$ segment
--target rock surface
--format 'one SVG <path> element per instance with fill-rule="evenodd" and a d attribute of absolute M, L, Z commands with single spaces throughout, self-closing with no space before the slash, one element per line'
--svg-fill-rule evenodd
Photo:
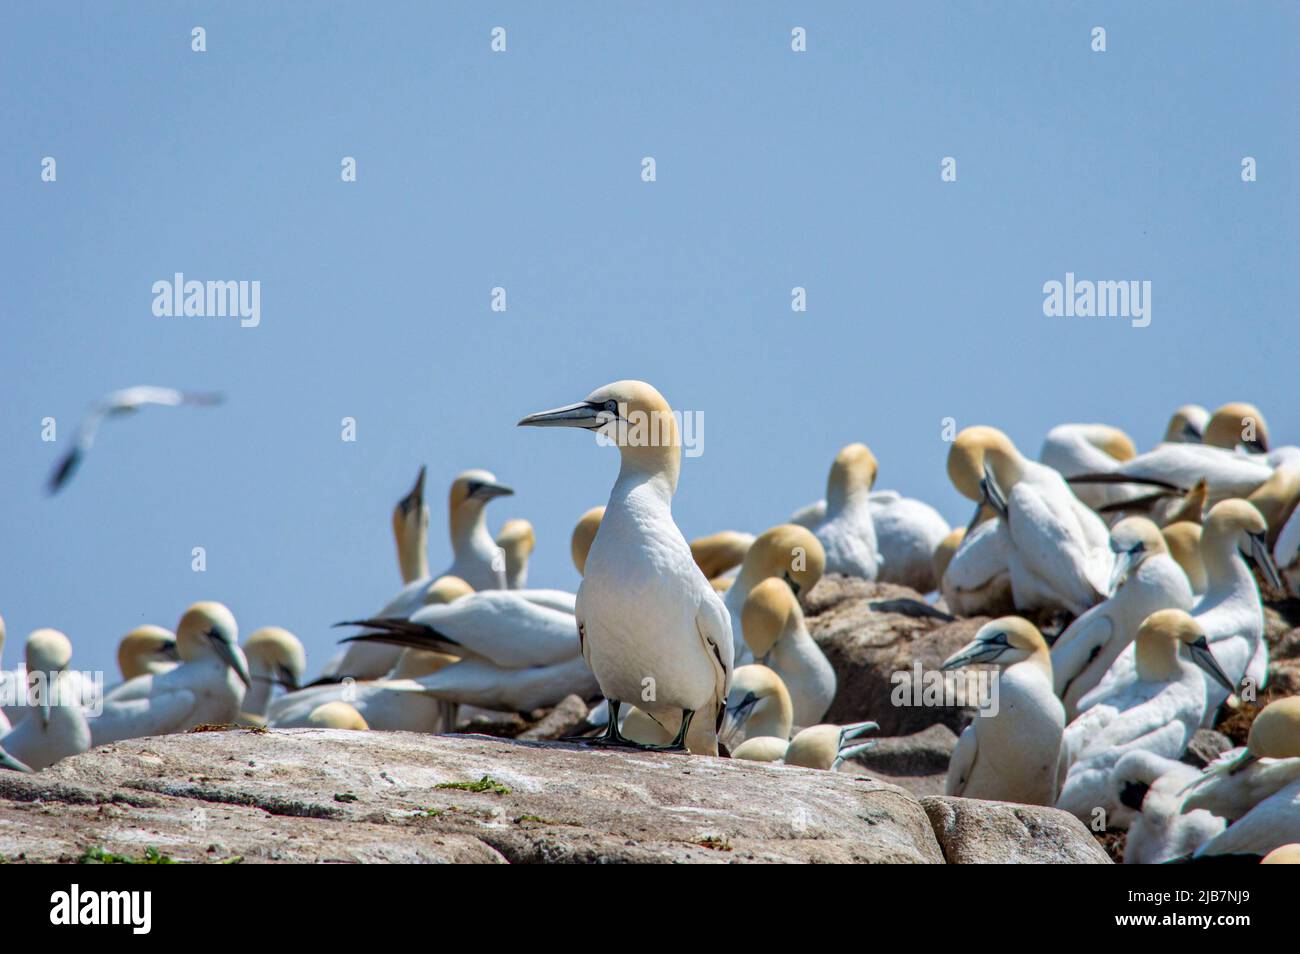
<path fill-rule="evenodd" d="M 970 718 L 969 710 L 958 707 L 893 704 L 894 673 L 902 673 L 910 683 L 914 665 L 919 662 L 924 670 L 937 670 L 943 660 L 967 643 L 987 619 L 978 617 L 947 622 L 933 618 L 872 610 L 871 602 L 902 599 L 924 602 L 922 595 L 898 585 L 874 583 L 832 575 L 824 578 L 805 598 L 809 631 L 837 672 L 838 692 L 824 721 L 841 724 L 869 719 L 879 723 L 881 736 L 909 735 L 939 722 L 958 732 Z"/>
<path fill-rule="evenodd" d="M 947 767 L 957 740 L 956 734 L 946 726 L 937 724 L 911 735 L 881 738 L 876 745 L 855 757 L 841 771 L 865 769 L 871 776 L 900 786 L 915 795 L 943 795 L 945 788 Z"/>
<path fill-rule="evenodd" d="M 1111 863 L 1111 859 L 1081 822 L 1069 814 L 1053 808 L 939 796 L 922 798 L 921 802 L 929 816 L 947 861 L 951 863 Z"/>

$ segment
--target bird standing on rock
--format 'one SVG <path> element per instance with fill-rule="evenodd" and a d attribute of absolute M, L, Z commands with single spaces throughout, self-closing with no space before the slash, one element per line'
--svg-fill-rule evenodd
<path fill-rule="evenodd" d="M 621 467 L 585 566 L 576 606 L 581 650 L 610 706 L 610 719 L 604 734 L 591 741 L 598 745 L 648 748 L 623 738 L 619 730 L 619 710 L 624 702 L 633 703 L 675 734 L 667 750 L 717 755 L 717 736 L 730 687 L 733 658 L 731 622 L 725 606 L 694 561 L 688 544 L 672 517 L 671 506 L 680 473 L 681 441 L 671 407 L 658 391 L 645 382 L 624 380 L 597 389 L 582 402 L 526 416 L 519 425 L 573 427 L 593 431 L 620 449 Z"/>

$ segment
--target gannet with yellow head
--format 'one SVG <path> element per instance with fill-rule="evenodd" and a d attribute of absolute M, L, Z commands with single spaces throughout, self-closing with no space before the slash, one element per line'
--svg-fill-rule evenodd
<path fill-rule="evenodd" d="M 424 487 L 426 468 L 422 465 L 411 491 L 397 502 L 392 513 L 392 527 L 397 549 L 399 567 L 404 585 L 430 578 L 430 572 L 427 554 L 428 530 L 430 511 L 424 500 Z"/>
<path fill-rule="evenodd" d="M 1245 749 L 1226 753 L 1206 768 L 1190 787 L 1182 805 L 1185 813 L 1199 808 L 1208 810 L 1230 821 L 1227 830 L 1199 848 L 1195 857 L 1234 854 L 1264 855 L 1277 848 L 1300 840 L 1300 695 L 1273 701 L 1260 712 L 1252 724 Z"/>
<path fill-rule="evenodd" d="M 822 577 L 825 565 L 825 552 L 818 538 L 806 528 L 793 524 L 782 524 L 765 531 L 757 537 L 747 552 L 734 582 L 726 591 L 724 600 L 731 619 L 738 664 L 752 662 L 754 657 L 744 639 L 743 624 L 743 608 L 752 590 L 767 579 L 774 578 L 784 581 L 796 597 L 810 591 Z"/>
<path fill-rule="evenodd" d="M 854 443 L 841 449 L 833 462 L 827 482 L 826 517 L 814 530 L 826 553 L 826 571 L 875 581 L 881 562 L 869 500 L 878 470 L 876 458 L 864 444 Z"/>
<path fill-rule="evenodd" d="M 816 724 L 824 717 L 835 697 L 837 686 L 835 671 L 807 630 L 802 610 L 790 587 L 781 579 L 771 577 L 753 588 L 744 605 L 741 616 L 745 640 L 753 657 L 776 674 L 784 684 L 792 701 L 794 725 L 801 727 Z"/>
<path fill-rule="evenodd" d="M 707 578 L 712 581 L 741 565 L 749 549 L 755 541 L 754 535 L 737 531 L 721 531 L 714 534 L 692 540 L 690 546 L 695 561 Z"/>
<path fill-rule="evenodd" d="M 257 629 L 248 639 L 243 648 L 248 661 L 251 684 L 245 695 L 241 710 L 243 714 L 258 717 L 265 716 L 275 686 L 279 685 L 289 692 L 298 690 L 305 676 L 306 654 L 301 642 L 288 630 L 274 626 Z"/>
<path fill-rule="evenodd" d="M 1059 473 L 1051 468 L 1024 458 L 1005 434 L 993 428 L 984 427 L 960 433 L 949 453 L 949 475 L 958 489 L 971 498 L 978 486 L 979 499 L 993 508 L 1008 527 L 1007 556 L 1014 602 L 1018 609 L 1064 608 L 1078 616 L 1105 597 L 1113 561 L 1107 528 L 1101 518 L 1076 497 Z"/>
<path fill-rule="evenodd" d="M 1189 443 L 1198 444 L 1202 442 L 1205 429 L 1209 420 L 1209 413 L 1206 408 L 1195 404 L 1187 404 L 1178 408 L 1168 422 L 1163 442 L 1170 443 Z"/>
<path fill-rule="evenodd" d="M 237 643 L 238 630 L 234 615 L 222 603 L 208 601 L 195 603 L 185 611 L 176 629 L 177 645 L 181 665 L 160 675 L 147 674 L 130 679 L 105 694 L 102 713 L 89 719 L 94 746 L 129 738 L 181 732 L 204 723 L 233 723 L 238 716 L 247 689 L 251 682 L 246 660 Z"/>
<path fill-rule="evenodd" d="M 341 701 L 332 701 L 320 705 L 311 712 L 307 721 L 307 727 L 363 731 L 370 729 L 366 721 L 354 706 Z"/>
<path fill-rule="evenodd" d="M 584 573 L 586 559 L 599 528 L 606 508 L 602 505 L 590 508 L 579 518 L 571 537 L 571 557 L 574 565 L 580 575 Z"/>
<path fill-rule="evenodd" d="M 738 667 L 734 672 L 721 734 L 732 750 L 748 738 L 761 736 L 788 739 L 793 729 L 794 709 L 790 694 L 780 676 L 766 665 L 753 664 Z"/>
<path fill-rule="evenodd" d="M 1069 771 L 1057 806 L 1090 823 L 1098 809 L 1104 810 L 1107 828 L 1127 828 L 1133 810 L 1116 799 L 1109 780 L 1117 761 L 1128 752 L 1142 750 L 1170 759 L 1179 759 L 1199 726 L 1205 707 L 1205 673 L 1230 692 L 1232 684 L 1216 659 L 1204 631 L 1193 617 L 1181 609 L 1162 609 L 1142 622 L 1133 645 L 1136 678 L 1126 681 L 1113 680 L 1103 683 L 1079 701 L 1079 716 L 1065 729 L 1064 744 L 1070 759 Z"/>
<path fill-rule="evenodd" d="M 175 668 L 180 661 L 175 634 L 161 626 L 146 624 L 132 630 L 118 643 L 117 658 L 120 671 L 124 680 L 130 680 L 140 675 L 151 674 L 157 675 Z"/>
<path fill-rule="evenodd" d="M 72 645 L 64 633 L 51 629 L 38 629 L 29 636 L 26 644 L 27 702 L 33 711 L 0 740 L 0 748 L 9 758 L 34 771 L 46 768 L 67 757 L 86 751 L 91 746 L 91 736 L 83 706 L 83 691 L 79 674 L 67 670 L 72 656 Z"/>
<path fill-rule="evenodd" d="M 779 763 L 792 766 L 832 771 L 837 771 L 844 761 L 876 745 L 875 740 L 859 741 L 862 735 L 879 728 L 876 722 L 865 721 L 848 725 L 820 724 L 805 728 L 787 742 L 783 737 L 755 735 L 747 739 L 733 751 L 732 757 L 740 760 Z"/>
<path fill-rule="evenodd" d="M 671 408 L 659 392 L 642 381 L 620 381 L 597 389 L 581 402 L 524 417 L 519 425 L 573 427 L 593 431 L 620 449 L 621 467 L 586 564 L 577 600 L 577 619 L 582 652 L 610 706 L 611 717 L 597 745 L 638 745 L 621 738 L 617 712 L 624 701 L 633 702 L 664 725 L 677 730 L 671 748 L 716 755 L 718 731 L 729 691 L 733 661 L 732 628 L 725 605 L 695 564 L 689 546 L 671 516 L 671 506 L 680 473 L 681 441 Z"/>
<path fill-rule="evenodd" d="M 950 760 L 945 790 L 948 795 L 1043 805 L 1054 804 L 1064 775 L 1062 736 L 1065 720 L 1061 703 L 1052 690 L 1051 661 L 1047 644 L 1038 629 L 1021 617 L 1006 616 L 987 623 L 977 631 L 973 640 L 942 663 L 944 671 L 983 662 L 997 665 L 997 707 L 982 708 L 962 733 Z"/>
<path fill-rule="evenodd" d="M 497 535 L 495 542 L 502 553 L 505 561 L 506 588 L 512 590 L 523 589 L 526 585 L 528 561 L 535 547 L 535 535 L 531 522 L 517 518 L 506 521 Z"/>
<path fill-rule="evenodd" d="M 1145 517 L 1128 517 L 1119 522 L 1111 529 L 1111 548 L 1116 556 L 1109 597 L 1077 618 L 1062 632 L 1050 650 L 1055 690 L 1062 699 L 1068 722 L 1078 714 L 1080 700 L 1099 684 L 1117 657 L 1134 639 L 1140 626 L 1152 613 L 1164 609 L 1191 609 L 1194 597 L 1188 577 L 1170 555 L 1159 527 Z"/>

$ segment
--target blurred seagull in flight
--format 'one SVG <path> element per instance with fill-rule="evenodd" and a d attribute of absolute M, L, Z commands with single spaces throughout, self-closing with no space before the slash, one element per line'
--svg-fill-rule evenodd
<path fill-rule="evenodd" d="M 137 386 L 110 393 L 93 407 L 78 429 L 74 446 L 60 461 L 50 478 L 47 488 L 50 494 L 57 493 L 71 478 L 92 446 L 99 427 L 105 419 L 132 413 L 147 405 L 174 406 L 186 405 L 211 406 L 221 403 L 223 395 L 212 392 L 185 392 L 169 388 L 150 386 Z"/>

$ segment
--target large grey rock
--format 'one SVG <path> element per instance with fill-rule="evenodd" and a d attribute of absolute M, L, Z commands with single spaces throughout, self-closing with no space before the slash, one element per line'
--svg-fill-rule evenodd
<path fill-rule="evenodd" d="M 928 816 L 915 798 L 897 787 L 849 774 L 710 758 L 583 749 L 560 743 L 510 741 L 474 735 L 429 736 L 405 733 L 302 730 L 211 732 L 132 740 L 84 753 L 35 776 L 0 771 L 0 855 L 34 861 L 75 860 L 91 847 L 139 857 L 148 846 L 176 860 L 315 861 L 708 862 L 943 862 Z"/>
<path fill-rule="evenodd" d="M 948 622 L 934 618 L 873 610 L 871 604 L 876 601 L 906 599 L 923 602 L 921 595 L 904 587 L 831 576 L 821 581 L 806 597 L 809 631 L 837 672 L 838 692 L 824 721 L 842 723 L 871 719 L 881 724 L 881 735 L 908 735 L 940 722 L 957 732 L 969 720 L 969 711 L 955 706 L 894 705 L 895 674 L 910 683 L 916 662 L 925 670 L 937 670 L 943 660 L 967 643 L 987 620 L 979 617 Z"/>
<path fill-rule="evenodd" d="M 946 859 L 950 863 L 1112 863 L 1110 858 L 1080 821 L 1068 813 L 1055 808 L 940 796 L 920 799 L 930 818 Z"/>

